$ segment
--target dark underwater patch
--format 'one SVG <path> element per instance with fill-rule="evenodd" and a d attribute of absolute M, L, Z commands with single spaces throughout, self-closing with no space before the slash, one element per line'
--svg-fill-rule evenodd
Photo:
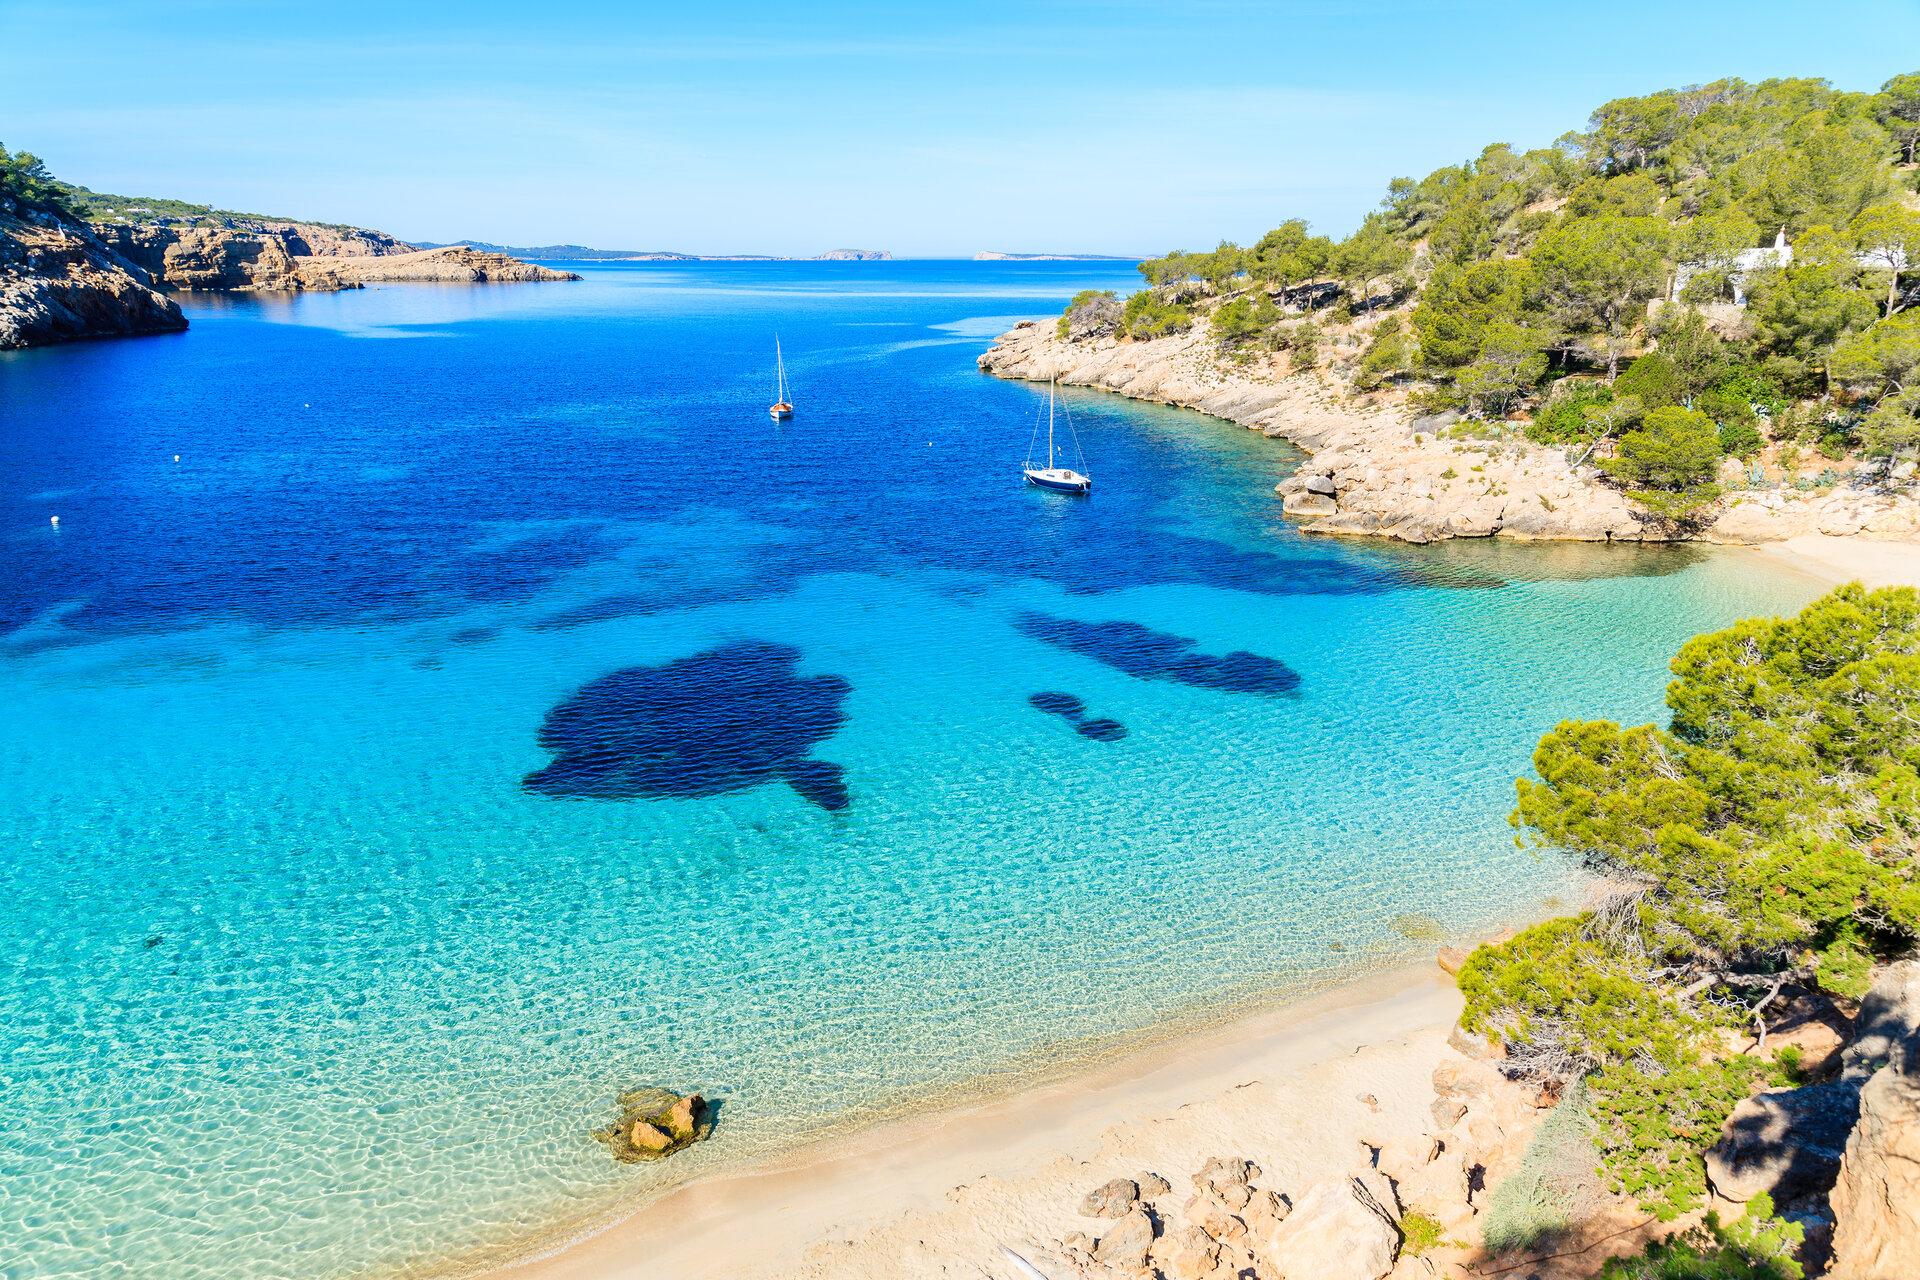
<path fill-rule="evenodd" d="M 1076 696 L 1068 693 L 1043 691 L 1032 694 L 1028 699 L 1029 704 L 1036 709 L 1049 714 L 1078 719 L 1085 714 L 1085 706 L 1082 700 Z"/>
<path fill-rule="evenodd" d="M 834 812 L 851 803 L 840 766 L 810 757 L 814 746 L 835 734 L 846 719 L 841 706 L 851 686 L 838 675 L 799 676 L 795 669 L 801 651 L 787 645 L 742 640 L 657 666 L 625 668 L 590 682 L 547 712 L 538 736 L 539 746 L 555 753 L 554 761 L 522 780 L 525 790 L 553 797 L 615 799 L 711 796 L 784 781 L 809 802 Z"/>
<path fill-rule="evenodd" d="M 500 628 L 493 626 L 476 626 L 461 629 L 448 636 L 448 642 L 455 645 L 469 645 L 487 643 L 498 636 Z"/>
<path fill-rule="evenodd" d="M 1054 691 L 1045 691 L 1032 694 L 1028 699 L 1029 705 L 1047 714 L 1058 716 L 1070 722 L 1082 736 L 1098 741 L 1109 742 L 1119 741 L 1127 735 L 1127 730 L 1120 722 L 1106 718 L 1087 718 L 1085 702 L 1073 694 Z"/>
<path fill-rule="evenodd" d="M 1302 678 L 1282 661 L 1239 649 L 1219 656 L 1199 651 L 1195 640 L 1154 630 L 1130 621 L 1087 622 L 1028 612 L 1015 619 L 1016 628 L 1030 636 L 1094 660 L 1136 678 L 1169 680 L 1197 687 L 1270 696 L 1290 695 L 1298 689 Z"/>

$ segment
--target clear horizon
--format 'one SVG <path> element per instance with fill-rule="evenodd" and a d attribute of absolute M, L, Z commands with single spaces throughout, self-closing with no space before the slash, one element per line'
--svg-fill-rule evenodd
<path fill-rule="evenodd" d="M 104 2 L 58 9 L 0 2 L 0 38 L 15 56 L 0 93 L 0 143 L 39 154 L 60 178 L 94 189 L 378 228 L 405 239 L 720 254 L 811 255 L 845 247 L 904 257 L 968 257 L 980 251 L 1137 255 L 1253 238 L 1288 216 L 1340 235 L 1376 205 L 1389 179 L 1468 159 L 1490 142 L 1545 146 L 1609 98 L 1720 78 L 1810 75 L 1861 91 L 1914 68 L 1920 4 L 1875 0 L 1807 19 L 1788 3 L 1621 4 L 1602 22 L 1507 3 L 1416 1 L 1356 12 L 1338 4 L 1043 4 L 1026 9 L 919 12 L 846 2 L 798 13 L 753 3 L 680 10 L 581 3 L 543 14 L 491 3 L 390 12 L 360 4 L 335 5 L 318 34 L 309 14 L 206 0 L 163 7 Z"/>

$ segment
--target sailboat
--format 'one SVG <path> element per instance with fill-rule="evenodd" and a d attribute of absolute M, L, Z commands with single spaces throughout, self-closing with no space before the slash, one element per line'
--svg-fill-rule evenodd
<path fill-rule="evenodd" d="M 1047 458 L 1045 468 L 1034 468 L 1031 458 L 1031 441 L 1028 461 L 1023 471 L 1027 484 L 1055 491 L 1085 495 L 1090 493 L 1091 485 L 1090 477 L 1073 469 L 1057 465 L 1055 438 L 1056 381 L 1050 378 L 1048 407 Z M 1035 435 L 1037 439 L 1037 421 Z"/>
<path fill-rule="evenodd" d="M 778 338 L 776 334 L 776 368 L 777 372 L 776 393 L 776 401 L 770 406 L 769 413 L 774 420 L 781 420 L 791 418 L 793 414 L 793 406 L 789 397 L 790 393 L 784 373 L 783 359 Z"/>

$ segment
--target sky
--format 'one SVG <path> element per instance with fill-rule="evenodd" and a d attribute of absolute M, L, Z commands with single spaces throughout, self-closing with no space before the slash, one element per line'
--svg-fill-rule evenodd
<path fill-rule="evenodd" d="M 1250 240 L 1288 216 L 1341 235 L 1377 204 L 1388 180 L 1470 158 L 1489 142 L 1546 146 L 1607 99 L 1719 78 L 1808 75 L 1864 91 L 1920 66 L 1920 0 L 1845 0 L 1837 4 L 1668 0 L 1576 5 L 1546 0 L 1363 0 L 867 3 L 863 2 L 411 3 L 0 0 L 0 143 L 39 154 L 58 176 L 102 192 L 170 196 L 231 208 L 376 227 L 406 239 L 804 255 L 850 246 L 906 256 L 969 256 L 979 250 L 1140 254 Z"/>

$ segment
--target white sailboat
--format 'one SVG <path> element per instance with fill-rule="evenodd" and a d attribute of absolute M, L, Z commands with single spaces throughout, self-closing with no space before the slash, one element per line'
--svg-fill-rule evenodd
<path fill-rule="evenodd" d="M 1030 440 L 1029 458 L 1023 470 L 1027 484 L 1055 491 L 1085 495 L 1090 493 L 1091 481 L 1089 476 L 1073 469 L 1057 465 L 1057 453 L 1055 442 L 1056 381 L 1050 378 L 1047 423 L 1047 453 L 1045 466 L 1037 468 L 1032 464 L 1031 451 L 1034 440 Z M 1071 434 L 1072 428 L 1069 420 L 1068 426 Z M 1077 454 L 1077 434 L 1075 438 Z"/>
<path fill-rule="evenodd" d="M 771 418 L 778 420 L 791 418 L 793 414 L 793 407 L 784 373 L 784 365 L 778 337 L 776 336 L 776 401 L 769 408 Z"/>

